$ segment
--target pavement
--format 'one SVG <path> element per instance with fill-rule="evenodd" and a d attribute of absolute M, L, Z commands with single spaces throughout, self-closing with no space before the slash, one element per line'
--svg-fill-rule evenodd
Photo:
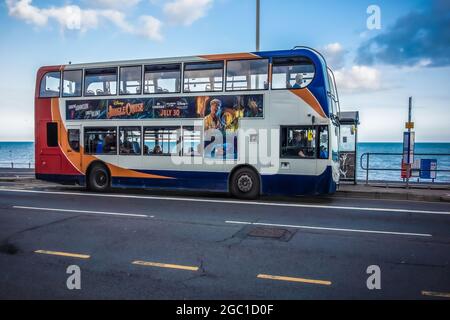
<path fill-rule="evenodd" d="M 338 191 L 334 196 L 341 197 L 358 197 L 376 199 L 383 199 L 423 201 L 437 201 L 450 202 L 450 185 L 446 185 L 442 184 L 438 185 L 417 185 L 419 184 L 412 185 L 406 189 L 404 184 L 385 183 L 373 182 L 366 186 L 362 181 L 357 184 L 341 184 Z"/>
<path fill-rule="evenodd" d="M 355 197 L 322 197 L 281 199 L 263 198 L 257 201 L 240 201 L 224 195 L 138 190 L 115 190 L 107 194 L 90 193 L 78 187 L 69 187 L 38 182 L 0 182 L 0 299 L 312 299 L 450 299 L 450 203 L 440 202 L 393 200 Z M 66 283 L 70 275 L 65 271 L 74 264 L 81 269 L 81 290 L 68 290 Z M 369 289 L 367 282 L 379 284 L 380 289 Z"/>

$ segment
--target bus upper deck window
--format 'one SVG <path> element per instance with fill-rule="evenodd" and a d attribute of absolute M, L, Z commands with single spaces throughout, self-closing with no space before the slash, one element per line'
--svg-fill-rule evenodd
<path fill-rule="evenodd" d="M 223 73 L 224 65 L 223 60 L 219 62 L 211 62 L 193 63 L 189 63 L 185 64 L 184 79 L 184 92 L 198 92 L 223 91 Z"/>
<path fill-rule="evenodd" d="M 273 58 L 272 77 L 272 89 L 293 89 L 306 88 L 312 81 L 315 74 L 315 68 L 313 63 L 308 57 L 289 57 L 285 58 Z"/>
<path fill-rule="evenodd" d="M 117 70 L 116 66 L 111 68 L 105 68 L 87 69 L 85 72 L 85 96 L 95 96 L 116 95 L 117 91 Z"/>
<path fill-rule="evenodd" d="M 63 72 L 63 97 L 80 97 L 82 92 L 81 93 L 82 79 L 82 70 L 67 70 Z"/>
<path fill-rule="evenodd" d="M 268 69 L 269 63 L 268 59 L 256 59 L 252 60 L 242 60 L 228 61 L 227 66 L 226 91 L 246 90 L 263 90 L 268 88 Z"/>
<path fill-rule="evenodd" d="M 142 66 L 131 66 L 127 67 L 120 67 L 120 95 L 132 95 L 141 94 L 142 70 Z"/>
<path fill-rule="evenodd" d="M 181 64 L 162 64 L 160 65 L 146 65 L 144 69 L 144 93 L 148 94 L 159 93 L 179 93 L 181 89 Z"/>
<path fill-rule="evenodd" d="M 42 97 L 48 98 L 49 97 L 59 97 L 60 93 L 60 79 L 61 75 L 59 71 L 57 72 L 49 72 L 44 75 L 41 81 L 40 86 L 40 92 L 39 96 Z"/>

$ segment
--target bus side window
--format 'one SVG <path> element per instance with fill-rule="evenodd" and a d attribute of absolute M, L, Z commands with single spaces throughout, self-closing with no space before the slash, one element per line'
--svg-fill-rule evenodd
<path fill-rule="evenodd" d="M 120 127 L 119 134 L 119 151 L 120 155 L 141 155 L 141 127 Z"/>
<path fill-rule="evenodd" d="M 155 156 L 166 156 L 177 155 L 179 154 L 180 142 L 181 138 L 180 127 L 144 127 L 144 155 Z"/>
<path fill-rule="evenodd" d="M 312 81 L 315 75 L 315 69 L 314 64 L 308 57 L 287 57 L 285 58 L 273 58 L 272 77 L 272 89 L 298 89 L 307 87 Z"/>
<path fill-rule="evenodd" d="M 58 145 L 58 123 L 56 122 L 48 122 L 47 125 L 47 146 L 50 147 L 57 147 Z"/>
<path fill-rule="evenodd" d="M 80 150 L 80 130 L 78 129 L 68 129 L 68 142 L 71 149 L 77 152 L 81 151 Z"/>
<path fill-rule="evenodd" d="M 114 155 L 117 154 L 117 127 L 93 127 L 89 128 L 84 128 L 84 149 L 86 154 L 110 154 Z"/>
<path fill-rule="evenodd" d="M 141 94 L 142 70 L 142 66 L 130 66 L 126 67 L 120 67 L 120 95 L 132 95 Z"/>
<path fill-rule="evenodd" d="M 227 68 L 226 89 L 227 91 L 250 90 L 263 90 L 268 88 L 268 75 L 269 59 L 255 59 L 253 60 L 236 60 L 227 62 Z"/>
<path fill-rule="evenodd" d="M 144 69 L 144 94 L 165 93 L 179 93 L 181 90 L 181 64 L 163 64 L 161 65 L 146 65 Z"/>
<path fill-rule="evenodd" d="M 218 62 L 187 63 L 184 67 L 184 92 L 198 92 L 219 91 L 223 91 L 223 74 L 224 64 L 223 60 Z"/>
<path fill-rule="evenodd" d="M 328 127 L 326 126 L 320 126 L 319 129 L 320 148 L 319 151 L 319 159 L 328 159 L 329 157 L 329 138 Z"/>
<path fill-rule="evenodd" d="M 59 97 L 60 93 L 61 72 L 47 72 L 43 77 L 40 84 L 40 92 L 39 96 L 44 98 L 55 97 Z"/>
<path fill-rule="evenodd" d="M 283 135 L 281 138 L 281 157 L 287 158 L 316 159 L 316 131 L 315 127 L 310 127 L 300 126 L 296 127 L 282 128 L 281 133 Z"/>
<path fill-rule="evenodd" d="M 95 96 L 116 95 L 117 91 L 117 70 L 116 66 L 111 68 L 103 68 L 89 69 L 85 70 L 85 96 Z"/>
<path fill-rule="evenodd" d="M 63 97 L 80 97 L 82 93 L 81 87 L 82 85 L 82 70 L 68 70 L 63 72 Z"/>

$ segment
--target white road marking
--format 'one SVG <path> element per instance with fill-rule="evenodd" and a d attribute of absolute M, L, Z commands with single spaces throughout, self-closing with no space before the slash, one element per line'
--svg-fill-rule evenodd
<path fill-rule="evenodd" d="M 351 229 L 339 228 L 319 227 L 300 225 L 287 225 L 283 224 L 263 223 L 257 223 L 237 221 L 226 221 L 224 222 L 230 224 L 253 225 L 265 226 L 278 227 L 292 228 L 305 229 L 320 230 L 329 231 L 348 232 L 361 233 L 384 234 L 392 235 L 411 236 L 428 237 L 432 237 L 432 234 L 409 233 L 400 232 L 386 231 L 373 230 Z"/>
<path fill-rule="evenodd" d="M 344 206 L 322 205 L 309 204 L 287 203 L 264 202 L 258 201 L 225 200 L 213 199 L 204 199 L 184 197 L 174 197 L 152 196 L 125 195 L 113 194 L 103 194 L 83 192 L 67 192 L 61 191 L 61 192 L 37 190 L 9 189 L 3 188 L 5 189 L 0 189 L 0 192 L 36 193 L 40 194 L 66 195 L 79 196 L 103 197 L 110 198 L 145 199 L 159 200 L 180 201 L 189 202 L 212 203 L 237 204 L 244 205 L 272 206 L 279 207 L 315 208 L 320 209 L 347 210 L 361 211 L 384 212 L 407 213 L 434 214 L 437 215 L 450 215 L 450 211 L 442 211 L 420 210 L 409 209 L 387 208 L 366 207 Z"/>
<path fill-rule="evenodd" d="M 154 216 L 145 215 L 141 214 L 131 214 L 125 213 L 109 212 L 97 211 L 79 210 L 69 209 L 49 208 L 35 207 L 17 206 L 13 206 L 14 209 L 35 210 L 44 211 L 67 212 L 74 213 L 80 213 L 95 214 L 104 215 L 125 216 L 137 217 L 150 218 L 154 218 Z"/>

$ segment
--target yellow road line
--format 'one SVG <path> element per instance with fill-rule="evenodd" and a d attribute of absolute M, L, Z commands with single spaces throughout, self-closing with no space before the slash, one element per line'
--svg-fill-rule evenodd
<path fill-rule="evenodd" d="M 331 281 L 318 280 L 312 279 L 298 278 L 294 277 L 278 276 L 263 274 L 259 274 L 258 273 L 257 278 L 264 279 L 277 280 L 282 281 L 297 282 L 315 284 L 322 285 L 326 285 L 328 286 L 332 284 Z"/>
<path fill-rule="evenodd" d="M 81 254 L 73 253 L 61 252 L 55 251 L 41 250 L 37 250 L 33 252 L 37 253 L 44 254 L 61 256 L 77 258 L 84 259 L 89 259 L 90 257 L 90 255 Z"/>
<path fill-rule="evenodd" d="M 132 264 L 144 266 L 158 267 L 163 268 L 178 269 L 183 270 L 194 271 L 198 271 L 199 268 L 197 267 L 192 266 L 188 266 L 172 264 L 161 263 L 142 261 L 133 261 Z"/>
<path fill-rule="evenodd" d="M 435 292 L 429 291 L 422 291 L 422 295 L 427 296 L 437 297 L 450 298 L 450 293 Z"/>

